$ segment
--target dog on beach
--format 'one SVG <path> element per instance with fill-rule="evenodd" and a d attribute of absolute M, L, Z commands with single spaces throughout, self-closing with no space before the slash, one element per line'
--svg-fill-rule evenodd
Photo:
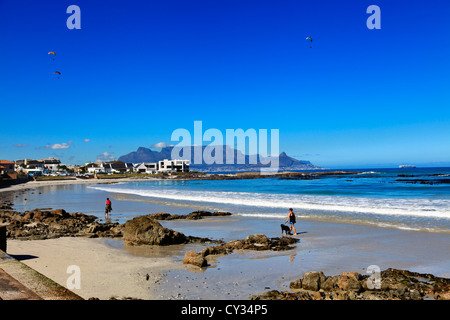
<path fill-rule="evenodd" d="M 282 233 L 286 233 L 287 236 L 288 234 L 291 235 L 290 230 L 291 229 L 287 226 L 283 224 L 281 224 L 281 227 L 282 235 L 284 234 Z"/>

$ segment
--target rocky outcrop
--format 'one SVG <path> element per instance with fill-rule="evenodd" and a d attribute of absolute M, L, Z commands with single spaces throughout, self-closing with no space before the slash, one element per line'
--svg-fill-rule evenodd
<path fill-rule="evenodd" d="M 368 281 L 369 275 L 362 275 L 356 272 L 344 272 L 340 275 L 327 277 L 321 272 L 306 272 L 302 278 L 290 283 L 291 292 L 282 292 L 274 290 L 250 297 L 253 300 L 421 300 L 425 299 L 450 300 L 450 279 L 436 277 L 430 274 L 423 274 L 402 270 L 392 269 L 390 268 L 380 273 L 380 284 L 378 288 L 368 285 Z"/>
<path fill-rule="evenodd" d="M 112 238 L 123 237 L 127 244 L 138 245 L 144 244 L 151 245 L 166 245 L 199 242 L 218 242 L 206 238 L 202 238 L 187 236 L 182 233 L 163 227 L 156 219 L 166 220 L 186 218 L 187 219 L 201 219 L 206 216 L 222 216 L 229 215 L 231 213 L 198 211 L 182 216 L 158 213 L 151 215 L 138 217 L 128 221 L 124 224 L 114 223 L 109 222 L 105 223 L 101 223 L 97 217 L 92 215 L 87 215 L 78 212 L 74 213 L 69 213 L 62 209 L 53 210 L 49 209 L 35 209 L 30 211 L 20 212 L 12 210 L 11 204 L 2 203 L 0 209 L 0 224 L 7 224 L 7 238 L 11 239 L 34 240 L 39 240 L 63 237 L 77 236 L 82 237 L 108 237 Z"/>
<path fill-rule="evenodd" d="M 271 250 L 275 251 L 288 250 L 294 248 L 291 246 L 299 241 L 297 238 L 284 237 L 268 238 L 263 234 L 256 234 L 254 235 L 249 235 L 246 239 L 240 240 L 235 240 L 215 246 L 207 247 L 200 253 L 196 253 L 192 251 L 187 252 L 183 261 L 184 264 L 192 264 L 201 267 L 207 266 L 206 257 L 210 255 L 230 254 L 235 250 Z"/>
<path fill-rule="evenodd" d="M 191 264 L 200 267 L 200 268 L 203 267 L 207 266 L 207 261 L 203 253 L 197 253 L 193 251 L 187 251 L 183 260 L 183 264 Z"/>
<path fill-rule="evenodd" d="M 193 242 L 207 242 L 212 240 L 205 238 L 201 238 L 189 236 L 186 236 L 182 233 L 164 227 L 155 219 L 150 215 L 133 218 L 125 223 L 123 229 L 123 238 L 126 243 L 130 245 L 164 245 L 181 244 Z"/>
<path fill-rule="evenodd" d="M 174 214 L 172 215 L 168 213 L 155 213 L 148 216 L 156 220 L 175 220 L 179 219 L 196 220 L 203 219 L 203 217 L 224 216 L 229 216 L 232 214 L 228 212 L 217 212 L 199 211 L 195 211 L 185 215 L 180 215 Z"/>
<path fill-rule="evenodd" d="M 35 209 L 30 211 L 20 212 L 14 211 L 9 208 L 0 210 L 0 223 L 7 223 L 7 238 L 13 239 L 32 240 L 38 240 L 70 236 L 100 237 L 120 237 L 122 234 L 120 225 L 116 223 L 101 224 L 96 221 L 97 217 L 80 213 L 69 213 L 62 209 L 53 210 L 41 209 Z"/>

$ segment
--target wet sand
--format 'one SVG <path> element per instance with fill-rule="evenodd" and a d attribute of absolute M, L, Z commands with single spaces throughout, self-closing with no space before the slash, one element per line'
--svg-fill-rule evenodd
<path fill-rule="evenodd" d="M 76 238 L 66 238 L 30 241 L 8 240 L 8 253 L 65 287 L 69 275 L 66 269 L 72 265 L 80 266 L 82 287 L 72 291 L 87 299 L 93 297 L 103 299 L 128 297 L 142 299 L 199 299 L 218 300 L 249 299 L 251 295 L 260 294 L 270 289 L 287 290 L 290 282 L 300 278 L 306 271 L 322 271 L 327 275 L 337 275 L 344 271 L 354 271 L 364 274 L 370 265 L 377 265 L 382 270 L 390 267 L 424 273 L 429 273 L 442 277 L 450 277 L 450 234 L 383 228 L 374 226 L 310 220 L 306 217 L 298 217 L 296 227 L 300 241 L 293 250 L 277 252 L 236 251 L 228 256 L 208 256 L 209 267 L 202 269 L 181 263 L 184 255 L 189 250 L 200 252 L 206 244 L 181 245 L 162 247 L 153 246 L 131 247 L 124 245 L 122 240 Z M 280 220 L 232 215 L 228 217 L 213 217 L 194 221 L 178 220 L 161 222 L 164 226 L 192 236 L 205 237 L 227 241 L 246 238 L 250 234 L 264 234 L 269 237 L 281 236 Z M 33 182 L 0 189 L 0 198 L 8 198 L 13 202 L 17 200 L 17 206 L 24 206 L 23 197 L 27 197 L 31 205 L 49 203 L 53 186 L 94 183 L 108 183 L 117 181 L 75 181 Z M 151 206 L 158 208 L 163 206 L 133 201 L 134 214 L 149 214 Z M 92 191 L 88 197 L 85 191 L 81 191 L 83 201 L 90 197 L 86 209 L 101 200 L 105 194 Z M 189 210 L 189 208 L 165 207 L 164 212 L 180 213 L 175 210 Z M 13 192 L 27 189 L 34 190 L 16 198 Z M 116 206 L 129 206 L 129 201 L 115 201 Z M 74 208 L 81 206 L 77 197 L 70 205 Z M 73 188 L 66 188 L 69 195 L 75 195 Z"/>
<path fill-rule="evenodd" d="M 305 271 L 322 271 L 327 275 L 335 275 L 345 271 L 354 271 L 364 274 L 370 265 L 378 265 L 382 271 L 389 267 L 433 274 L 437 276 L 450 277 L 450 262 L 448 258 L 450 235 L 355 225 L 299 220 L 297 226 L 300 240 L 295 249 L 281 252 L 234 251 L 231 255 L 208 257 L 209 267 L 202 269 L 181 263 L 186 251 L 193 250 L 199 252 L 204 248 L 205 244 L 197 244 L 160 247 L 153 246 L 133 247 L 124 246 L 121 240 L 70 238 L 34 241 L 9 240 L 7 253 L 28 258 L 23 262 L 64 286 L 69 276 L 66 272 L 69 265 L 79 265 L 81 272 L 81 289 L 72 290 L 84 298 L 97 297 L 101 299 L 132 297 L 142 299 L 187 299 L 218 300 L 249 299 L 251 295 L 259 294 L 270 289 L 287 290 L 290 282 L 300 278 Z M 256 221 L 247 217 L 224 217 L 192 221 L 171 221 L 161 222 L 165 226 L 193 236 L 205 236 L 226 240 L 245 238 L 248 234 L 263 233 L 270 237 L 279 235 L 276 227 L 279 221 L 267 219 Z"/>
<path fill-rule="evenodd" d="M 78 179 L 56 180 L 30 181 L 23 183 L 7 186 L 0 187 L 0 193 L 4 192 L 25 190 L 26 189 L 43 187 L 50 186 L 71 185 L 82 184 L 86 185 L 101 184 L 124 182 L 151 181 L 156 180 L 162 180 L 157 178 L 118 178 L 114 179 L 113 178 L 109 179 Z"/>

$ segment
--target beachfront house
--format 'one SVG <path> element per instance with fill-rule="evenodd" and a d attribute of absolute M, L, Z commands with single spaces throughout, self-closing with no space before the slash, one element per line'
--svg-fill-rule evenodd
<path fill-rule="evenodd" d="M 98 171 L 98 172 L 107 173 L 118 173 L 133 172 L 135 166 L 131 163 L 127 163 L 120 161 L 112 161 L 110 162 L 100 163 L 101 168 L 103 168 L 102 171 Z M 93 171 L 96 169 L 90 169 Z"/>
<path fill-rule="evenodd" d="M 140 164 L 135 164 L 134 169 L 135 172 L 150 174 L 155 174 L 158 170 L 158 163 L 138 163 Z"/>
<path fill-rule="evenodd" d="M 164 173 L 177 172 L 189 172 L 189 160 L 170 160 L 164 159 L 166 160 L 159 161 L 158 164 L 158 172 Z"/>
<path fill-rule="evenodd" d="M 29 159 L 25 159 L 23 160 L 15 160 L 16 166 L 21 167 L 25 169 L 27 168 L 32 169 L 44 169 L 44 163 L 38 160 Z"/>
<path fill-rule="evenodd" d="M 36 169 L 36 171 L 41 171 L 45 173 L 48 173 L 55 172 L 59 171 L 59 167 L 61 166 L 61 162 L 60 159 L 54 158 L 47 158 L 45 159 L 35 160 L 31 159 L 17 160 L 15 161 L 15 165 L 16 169 L 22 168 L 25 169 Z"/>
<path fill-rule="evenodd" d="M 15 163 L 11 161 L 7 160 L 0 160 L 0 180 L 4 179 L 2 178 L 9 179 L 17 179 L 18 177 L 18 175 L 16 171 L 15 170 Z"/>
<path fill-rule="evenodd" d="M 126 171 L 129 172 L 133 172 L 134 170 L 134 164 L 132 163 L 125 163 Z"/>
<path fill-rule="evenodd" d="M 0 160 L 0 174 L 2 175 L 10 173 L 14 173 L 15 171 L 15 163 L 8 160 Z"/>
<path fill-rule="evenodd" d="M 105 168 L 102 163 L 90 163 L 85 166 L 88 173 L 93 174 L 102 173 L 106 173 Z"/>
<path fill-rule="evenodd" d="M 48 158 L 46 159 L 42 159 L 38 160 L 42 165 L 44 169 L 45 172 L 57 172 L 59 169 L 59 165 L 60 167 L 61 163 L 60 159 L 52 158 Z"/>

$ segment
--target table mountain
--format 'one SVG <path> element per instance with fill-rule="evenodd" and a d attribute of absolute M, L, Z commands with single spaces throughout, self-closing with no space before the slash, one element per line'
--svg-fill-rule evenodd
<path fill-rule="evenodd" d="M 194 163 L 194 155 L 196 151 L 203 155 L 207 146 L 191 146 L 190 168 L 192 171 L 213 172 L 253 171 L 259 171 L 261 168 L 270 167 L 270 157 L 263 157 L 257 154 L 254 159 L 258 159 L 256 163 L 252 163 L 252 157 L 242 154 L 239 150 L 233 149 L 223 146 L 223 160 L 224 164 L 220 164 L 214 163 L 210 164 L 206 163 L 204 157 L 202 157 L 202 163 Z M 166 159 L 172 159 L 172 151 L 174 147 L 166 147 L 161 149 L 161 151 L 155 151 L 144 147 L 140 147 L 135 151 L 117 158 L 118 160 L 129 163 L 156 162 Z M 314 165 L 309 161 L 305 160 L 298 160 L 288 156 L 285 152 L 281 152 L 278 158 L 280 171 L 293 170 L 311 170 L 322 169 Z M 234 156 L 234 163 L 226 163 L 226 156 L 227 148 Z M 183 150 L 176 153 L 181 155 L 183 159 Z M 211 157 L 215 156 L 213 151 Z"/>

